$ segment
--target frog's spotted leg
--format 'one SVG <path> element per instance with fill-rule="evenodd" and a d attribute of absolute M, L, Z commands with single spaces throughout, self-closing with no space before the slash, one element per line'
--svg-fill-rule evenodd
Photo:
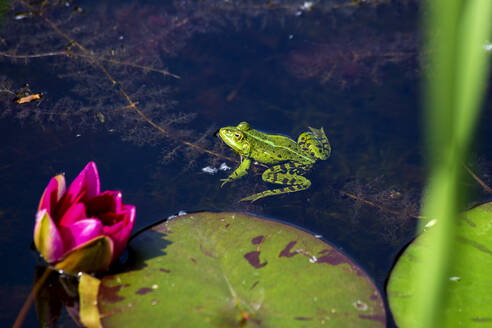
<path fill-rule="evenodd" d="M 228 178 L 224 179 L 221 179 L 222 182 L 221 187 L 222 187 L 227 183 L 236 179 L 238 179 L 247 174 L 248 170 L 250 167 L 251 163 L 251 159 L 247 158 L 244 158 L 239 166 L 234 172 L 230 174 Z"/>
<path fill-rule="evenodd" d="M 249 201 L 253 202 L 264 197 L 299 191 L 304 190 L 309 188 L 311 184 L 310 180 L 300 175 L 309 170 L 313 166 L 311 164 L 285 163 L 283 164 L 277 165 L 263 172 L 262 176 L 262 180 L 272 183 L 287 185 L 287 187 L 260 192 L 241 199 L 240 201 Z"/>
<path fill-rule="evenodd" d="M 299 135 L 298 140 L 298 144 L 305 153 L 310 155 L 313 159 L 315 158 L 325 160 L 330 156 L 331 152 L 331 147 L 328 139 L 325 134 L 323 127 L 321 129 L 317 129 L 310 127 L 311 132 L 305 132 Z"/>

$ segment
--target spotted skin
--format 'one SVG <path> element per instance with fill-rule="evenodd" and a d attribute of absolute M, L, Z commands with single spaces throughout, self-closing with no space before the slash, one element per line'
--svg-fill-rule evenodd
<path fill-rule="evenodd" d="M 312 167 L 312 164 L 304 165 L 296 163 L 284 163 L 286 164 L 277 165 L 263 172 L 262 177 L 263 181 L 283 185 L 287 185 L 287 187 L 276 189 L 268 190 L 258 193 L 249 196 L 241 199 L 240 201 L 249 201 L 253 202 L 261 198 L 286 193 L 301 191 L 307 189 L 311 186 L 311 181 L 299 174 L 303 174 Z"/>
<path fill-rule="evenodd" d="M 237 169 L 225 179 L 221 179 L 223 186 L 227 183 L 246 175 L 252 160 L 263 164 L 274 165 L 262 173 L 263 181 L 286 186 L 281 188 L 264 191 L 241 199 L 240 201 L 249 201 L 253 202 L 264 197 L 304 190 L 310 188 L 311 182 L 303 175 L 312 168 L 315 162 L 319 160 L 325 160 L 331 155 L 331 147 L 323 129 L 316 129 L 309 127 L 310 131 L 301 133 L 297 142 L 283 135 L 266 134 L 251 128 L 248 123 L 242 122 L 236 127 L 225 127 L 219 130 L 218 136 L 241 156 L 241 163 Z"/>

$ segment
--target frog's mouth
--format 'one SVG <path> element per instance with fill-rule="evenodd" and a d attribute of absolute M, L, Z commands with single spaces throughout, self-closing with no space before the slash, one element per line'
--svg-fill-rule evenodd
<path fill-rule="evenodd" d="M 237 142 L 234 138 L 234 132 L 231 127 L 223 127 L 225 128 L 221 128 L 218 132 L 217 135 L 222 141 L 236 152 L 240 152 L 241 150 L 238 146 Z"/>
<path fill-rule="evenodd" d="M 214 136 L 218 138 L 220 141 L 229 146 L 230 146 L 226 141 L 221 135 L 221 133 L 220 133 L 222 129 L 218 129 L 214 134 Z"/>

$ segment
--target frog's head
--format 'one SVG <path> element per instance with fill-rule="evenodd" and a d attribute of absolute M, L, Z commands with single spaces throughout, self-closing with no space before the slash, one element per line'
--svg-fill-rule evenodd
<path fill-rule="evenodd" d="M 248 154 L 250 150 L 250 145 L 245 136 L 243 132 L 236 127 L 224 127 L 219 130 L 218 135 L 225 143 L 235 151 L 242 155 Z"/>

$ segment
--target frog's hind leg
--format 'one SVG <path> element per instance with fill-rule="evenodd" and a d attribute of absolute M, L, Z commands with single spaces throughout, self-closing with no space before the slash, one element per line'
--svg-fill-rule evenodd
<path fill-rule="evenodd" d="M 309 188 L 311 184 L 311 181 L 300 175 L 310 169 L 313 165 L 309 164 L 303 165 L 286 163 L 271 168 L 262 173 L 262 180 L 272 183 L 287 185 L 286 187 L 276 189 L 268 190 L 258 193 L 249 196 L 241 199 L 240 201 L 249 201 L 253 202 L 264 197 L 276 195 L 293 192 L 301 191 Z"/>
<path fill-rule="evenodd" d="M 331 146 L 327 137 L 326 136 L 323 128 L 317 129 L 310 127 L 311 132 L 305 132 L 300 134 L 298 138 L 298 144 L 305 153 L 310 154 L 313 158 L 317 158 L 323 160 L 327 159 L 331 153 Z"/>

